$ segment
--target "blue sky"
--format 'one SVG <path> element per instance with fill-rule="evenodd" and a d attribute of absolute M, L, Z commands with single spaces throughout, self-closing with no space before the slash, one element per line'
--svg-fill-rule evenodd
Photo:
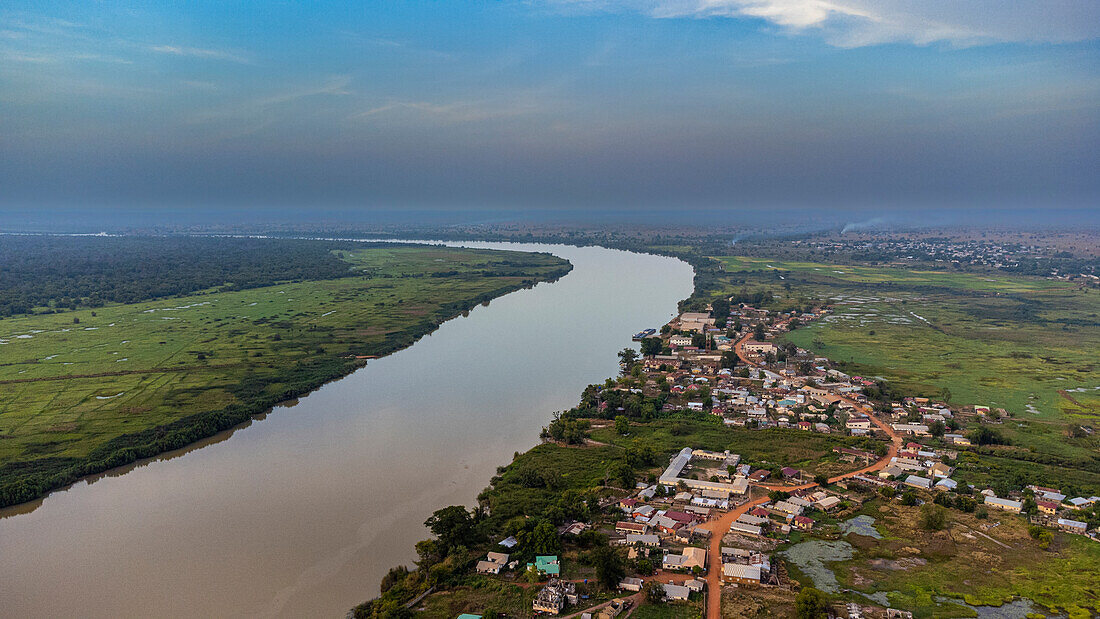
<path fill-rule="evenodd" d="M 1100 193 L 1100 3 L 909 0 L 579 0 L 511 2 L 31 2 L 9 0 L 0 7 L 0 204 L 8 208 L 111 206 L 540 207 L 716 207 L 805 206 L 887 208 L 918 206 L 1095 207 Z"/>

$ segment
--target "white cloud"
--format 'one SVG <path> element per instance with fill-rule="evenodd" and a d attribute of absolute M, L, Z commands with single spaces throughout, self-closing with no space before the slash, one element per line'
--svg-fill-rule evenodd
<path fill-rule="evenodd" d="M 454 123 L 473 122 L 511 117 L 536 112 L 541 108 L 532 101 L 489 102 L 485 101 L 473 102 L 435 103 L 423 101 L 393 101 L 367 109 L 354 115 L 350 118 L 361 119 L 384 115 L 410 112 L 419 116 L 431 118 L 443 123 Z"/>
<path fill-rule="evenodd" d="M 245 64 L 249 64 L 250 60 L 236 52 L 221 50 L 199 48 L 169 45 L 158 45 L 150 48 L 152 51 L 165 54 L 217 60 L 222 60 Z"/>
<path fill-rule="evenodd" d="M 1100 3 L 1095 0 L 1044 0 L 1037 2 L 1006 0 L 549 0 L 551 4 L 575 10 L 627 10 L 638 11 L 656 18 L 759 18 L 792 33 L 819 32 L 829 44 L 841 47 L 854 47 L 894 42 L 921 44 L 944 42 L 956 45 L 973 45 L 1000 42 L 1045 42 L 1062 43 L 1100 38 Z"/>

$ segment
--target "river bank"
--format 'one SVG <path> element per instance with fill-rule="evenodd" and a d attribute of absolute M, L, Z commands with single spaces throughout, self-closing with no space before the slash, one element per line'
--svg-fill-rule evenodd
<path fill-rule="evenodd" d="M 423 520 L 440 505 L 471 502 L 496 467 L 508 463 L 511 453 L 531 446 L 550 411 L 571 407 L 576 393 L 595 377 L 616 372 L 616 352 L 628 344 L 633 330 L 663 323 L 691 291 L 691 267 L 676 260 L 597 248 L 487 244 L 505 249 L 552 252 L 574 263 L 574 271 L 555 283 L 501 297 L 438 329 L 415 344 L 303 397 L 291 415 L 279 407 L 263 421 L 237 430 L 226 440 L 166 461 L 154 460 L 122 476 L 81 483 L 47 498 L 35 512 L 0 519 L 0 597 L 21 617 L 76 612 L 86 617 L 154 613 L 161 616 L 294 616 L 341 613 L 367 596 L 390 565 L 411 561 L 414 542 L 424 537 Z M 49 583 L 70 582 L 62 592 Z"/>

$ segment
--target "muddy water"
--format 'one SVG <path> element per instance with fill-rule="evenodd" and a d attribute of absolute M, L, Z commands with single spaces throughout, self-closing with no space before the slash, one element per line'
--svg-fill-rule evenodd
<path fill-rule="evenodd" d="M 380 360 L 252 423 L 184 450 L 84 482 L 34 503 L 0 512 L 0 617 L 341 617 L 350 606 L 374 595 L 387 567 L 414 559 L 413 544 L 427 535 L 421 523 L 439 506 L 472 502 L 497 467 L 533 444 L 551 412 L 573 406 L 583 386 L 617 372 L 617 351 L 629 344 L 632 332 L 662 325 L 691 290 L 692 268 L 677 260 L 598 248 L 469 243 L 473 246 L 548 251 L 570 260 L 576 268 L 560 281 L 507 295 L 446 324 L 410 348 Z"/>

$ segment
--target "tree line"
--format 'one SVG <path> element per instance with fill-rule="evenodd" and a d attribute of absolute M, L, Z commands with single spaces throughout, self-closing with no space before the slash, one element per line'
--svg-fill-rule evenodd
<path fill-rule="evenodd" d="M 102 306 L 108 303 L 132 303 L 187 294 L 209 289 L 245 289 L 266 286 L 286 281 L 330 279 L 351 275 L 350 265 L 330 252 L 337 244 L 307 240 L 169 236 L 140 237 L 0 236 L 0 317 L 22 314 Z"/>

